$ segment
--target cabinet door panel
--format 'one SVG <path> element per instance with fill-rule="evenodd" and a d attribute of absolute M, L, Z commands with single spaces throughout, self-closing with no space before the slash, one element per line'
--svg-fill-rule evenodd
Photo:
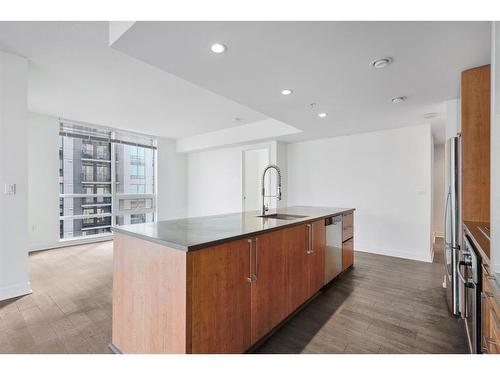
<path fill-rule="evenodd" d="M 486 65 L 463 71 L 461 78 L 461 193 L 462 221 L 490 221 L 490 151 L 491 127 L 490 123 L 491 77 L 490 66 Z"/>
<path fill-rule="evenodd" d="M 252 285 L 252 343 L 256 342 L 276 326 L 288 315 L 286 294 L 287 286 L 286 263 L 286 254 L 282 243 L 284 236 L 284 231 L 280 230 L 262 235 L 254 239 L 255 267 L 255 271 L 256 277 Z"/>
<path fill-rule="evenodd" d="M 250 255 L 247 239 L 228 243 L 189 253 L 188 264 L 188 288 L 191 292 L 190 298 L 191 304 L 191 333 L 192 337 L 191 348 L 191 353 L 241 353 L 247 350 L 251 344 L 251 284 L 247 279 L 249 275 Z"/>
<path fill-rule="evenodd" d="M 308 248 L 308 229 L 306 225 L 300 225 L 298 226 L 284 229 L 284 238 L 283 242 L 287 257 L 288 295 L 288 302 L 287 307 L 288 313 L 292 312 L 309 298 L 310 294 L 309 272 L 308 265 L 310 258 L 307 252 Z"/>
<path fill-rule="evenodd" d="M 312 247 L 313 253 L 309 257 L 309 283 L 310 281 L 309 294 L 311 295 L 315 294 L 318 290 L 322 288 L 324 284 L 325 260 L 326 236 L 326 229 L 324 220 L 318 220 L 312 224 Z"/>

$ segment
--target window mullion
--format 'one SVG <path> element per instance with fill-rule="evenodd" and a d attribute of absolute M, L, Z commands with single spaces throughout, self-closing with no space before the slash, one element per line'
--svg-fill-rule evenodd
<path fill-rule="evenodd" d="M 116 162 L 115 143 L 111 141 L 111 166 L 110 170 L 111 176 L 111 193 L 112 197 L 111 202 L 112 220 L 112 226 L 116 226 L 116 216 L 115 212 L 118 203 L 116 195 Z M 111 139 L 115 139 L 115 132 L 111 132 Z"/>

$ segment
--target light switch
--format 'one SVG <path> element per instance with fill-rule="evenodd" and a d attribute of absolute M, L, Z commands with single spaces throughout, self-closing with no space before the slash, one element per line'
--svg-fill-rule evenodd
<path fill-rule="evenodd" d="M 4 194 L 9 195 L 15 195 L 16 193 L 16 185 L 15 183 L 13 184 L 5 184 L 4 189 Z"/>

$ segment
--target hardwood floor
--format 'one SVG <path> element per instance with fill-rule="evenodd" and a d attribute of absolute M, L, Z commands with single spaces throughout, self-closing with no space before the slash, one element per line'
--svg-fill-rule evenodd
<path fill-rule="evenodd" d="M 435 244 L 435 262 L 431 264 L 422 262 L 358 252 L 355 255 L 355 266 L 321 294 L 304 309 L 276 332 L 271 338 L 256 350 L 260 353 L 467 353 L 467 346 L 463 323 L 450 317 L 445 300 L 445 291 L 441 285 L 443 278 L 441 240 Z"/>
<path fill-rule="evenodd" d="M 94 244 L 70 247 L 35 253 L 29 256 L 30 275 L 33 294 L 0 303 L 0 353 L 109 353 L 107 346 L 110 341 L 111 333 L 112 250 L 112 242 L 102 242 Z"/>
<path fill-rule="evenodd" d="M 462 323 L 449 318 L 442 286 L 442 255 L 436 254 L 436 263 L 432 264 L 364 253 L 355 252 L 355 268 L 349 271 L 277 331 L 273 336 L 257 349 L 256 353 L 466 353 L 466 342 Z M 0 353 L 109 353 L 107 346 L 111 336 L 112 242 L 100 243 L 53 250 L 32 254 L 29 259 L 33 294 L 23 297 L 0 302 Z"/>

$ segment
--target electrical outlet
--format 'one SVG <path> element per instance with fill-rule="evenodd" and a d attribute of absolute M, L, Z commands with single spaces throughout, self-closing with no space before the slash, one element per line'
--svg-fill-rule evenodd
<path fill-rule="evenodd" d="M 4 194 L 9 195 L 15 195 L 16 193 L 16 185 L 15 183 L 13 184 L 5 184 L 4 187 Z"/>

